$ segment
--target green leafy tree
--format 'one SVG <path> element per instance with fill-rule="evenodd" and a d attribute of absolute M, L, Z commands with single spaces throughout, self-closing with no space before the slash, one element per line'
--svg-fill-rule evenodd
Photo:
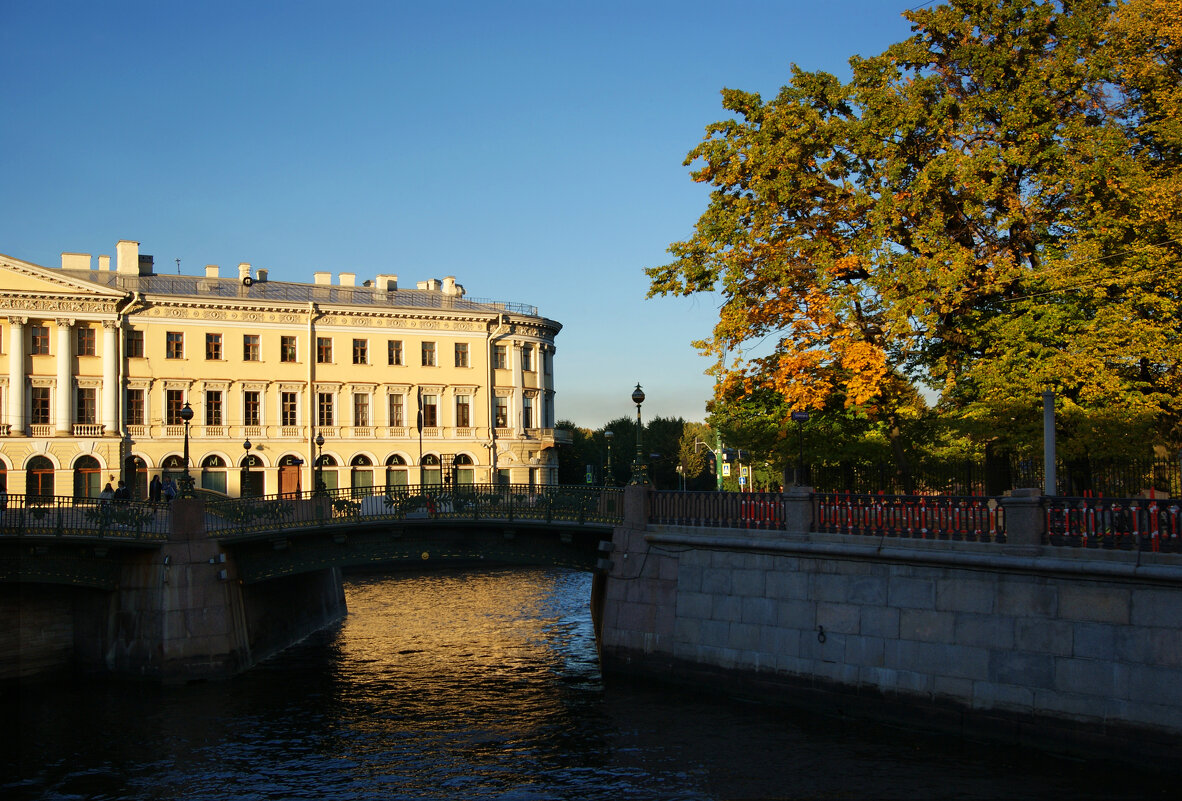
<path fill-rule="evenodd" d="M 929 384 L 942 393 L 942 413 L 989 440 L 1005 440 L 1008 423 L 1049 387 L 1056 389 L 1071 438 L 1083 449 L 1121 429 L 1177 438 L 1182 410 L 1180 314 L 1182 252 L 1178 72 L 1182 51 L 1177 0 L 954 2 L 908 11 L 915 34 L 873 58 L 851 58 L 852 80 L 797 69 L 774 100 L 727 88 L 722 104 L 735 117 L 708 126 L 705 140 L 687 156 L 695 180 L 715 188 L 691 238 L 671 245 L 673 263 L 649 269 L 650 295 L 719 291 L 725 299 L 712 337 L 697 344 L 718 359 L 718 401 L 767 390 L 782 398 L 779 411 L 850 409 L 879 425 L 905 473 L 909 421 L 921 418 L 915 386 Z"/>

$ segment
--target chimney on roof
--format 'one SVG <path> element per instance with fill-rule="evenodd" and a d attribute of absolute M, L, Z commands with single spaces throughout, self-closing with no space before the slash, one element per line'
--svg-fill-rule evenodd
<path fill-rule="evenodd" d="M 454 276 L 448 276 L 443 279 L 442 290 L 445 295 L 463 298 L 465 292 L 464 287 L 456 283 Z"/>
<path fill-rule="evenodd" d="M 319 285 L 331 285 L 331 272 L 327 271 L 315 271 L 313 274 L 314 284 Z"/>
<path fill-rule="evenodd" d="M 120 240 L 116 246 L 116 272 L 123 275 L 140 275 L 139 258 L 139 243 L 134 241 Z"/>
<path fill-rule="evenodd" d="M 339 274 L 339 285 L 346 287 L 354 287 L 356 284 L 356 277 L 355 273 L 347 272 L 343 272 Z"/>
<path fill-rule="evenodd" d="M 150 255 L 139 255 L 138 260 L 138 274 L 141 276 L 149 276 L 154 275 L 154 258 Z"/>
<path fill-rule="evenodd" d="M 110 255 L 100 255 L 98 258 L 98 270 L 101 272 L 110 272 Z"/>
<path fill-rule="evenodd" d="M 205 265 L 205 278 L 219 278 L 219 265 Z"/>
<path fill-rule="evenodd" d="M 61 263 L 62 269 L 91 270 L 91 258 L 90 254 L 70 253 L 63 252 L 61 255 Z"/>
<path fill-rule="evenodd" d="M 429 291 L 439 291 L 441 286 L 439 279 L 433 279 L 435 278 L 424 281 L 419 281 L 416 285 L 417 289 Z"/>
<path fill-rule="evenodd" d="M 257 279 L 256 277 L 257 282 L 264 283 L 268 280 L 269 270 L 260 268 L 256 272 Z"/>
<path fill-rule="evenodd" d="M 375 287 L 377 291 L 388 292 L 398 291 L 398 276 L 394 274 L 379 274 L 376 279 L 376 283 Z"/>
<path fill-rule="evenodd" d="M 251 265 L 248 263 L 240 263 L 238 266 L 239 279 L 251 278 Z"/>

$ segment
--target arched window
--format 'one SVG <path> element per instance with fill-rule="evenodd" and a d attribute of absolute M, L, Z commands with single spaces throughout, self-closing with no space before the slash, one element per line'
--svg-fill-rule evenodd
<path fill-rule="evenodd" d="M 474 463 L 470 456 L 464 454 L 456 455 L 454 462 L 455 476 L 455 483 L 458 485 L 470 485 L 474 483 Z"/>
<path fill-rule="evenodd" d="M 35 456 L 28 461 L 26 468 L 26 494 L 31 497 L 51 498 L 55 495 L 54 482 L 54 469 L 53 464 L 46 456 Z"/>
<path fill-rule="evenodd" d="M 244 455 L 240 461 L 241 475 L 240 496 L 245 497 L 258 497 L 263 495 L 265 491 L 265 475 L 263 462 L 260 457 L 252 453 Z"/>
<path fill-rule="evenodd" d="M 74 497 L 80 498 L 91 497 L 98 497 L 102 490 L 102 473 L 100 464 L 94 456 L 85 455 L 78 458 L 74 464 L 73 489 Z"/>
<path fill-rule="evenodd" d="M 358 497 L 370 494 L 373 484 L 373 475 L 372 462 L 366 455 L 355 455 L 351 461 L 351 486 L 354 497 Z"/>
<path fill-rule="evenodd" d="M 201 488 L 226 494 L 227 480 L 226 461 L 216 455 L 208 455 L 201 461 L 201 473 L 200 484 Z"/>
<path fill-rule="evenodd" d="M 146 500 L 148 492 L 148 479 L 146 462 L 140 457 L 132 455 L 126 458 L 124 464 L 124 471 L 129 488 L 130 487 L 133 499 Z"/>
<path fill-rule="evenodd" d="M 322 454 L 317 461 L 317 474 L 323 483 L 325 489 L 330 490 L 335 490 L 338 486 L 338 479 L 337 462 L 333 456 L 326 454 Z"/>
<path fill-rule="evenodd" d="M 424 485 L 442 485 L 442 477 L 439 456 L 432 454 L 424 455 L 421 467 L 421 483 Z"/>
<path fill-rule="evenodd" d="M 390 456 L 386 461 L 386 485 L 389 487 L 402 487 L 406 486 L 408 482 L 406 461 L 400 456 L 395 454 Z"/>
<path fill-rule="evenodd" d="M 182 456 L 173 454 L 165 458 L 161 464 L 162 480 L 170 478 L 175 482 L 180 479 L 184 471 L 184 461 Z"/>

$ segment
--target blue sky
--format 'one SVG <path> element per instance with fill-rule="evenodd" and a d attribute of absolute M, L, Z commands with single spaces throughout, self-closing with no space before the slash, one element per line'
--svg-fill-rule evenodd
<path fill-rule="evenodd" d="M 50 266 L 59 266 L 61 251 L 112 254 L 118 239 L 136 239 L 162 272 L 202 273 L 205 264 L 219 264 L 225 276 L 241 261 L 270 270 L 271 279 L 310 282 L 314 270 L 355 271 L 359 280 L 395 272 L 403 285 L 453 274 L 471 296 L 530 304 L 565 326 L 556 343 L 557 416 L 593 428 L 635 410 L 628 399 L 637 381 L 646 389 L 645 414 L 703 420 L 712 382 L 690 342 L 708 335 L 717 312 L 712 297 L 646 300 L 645 267 L 666 263 L 668 245 L 689 235 L 708 198 L 682 163 L 709 123 L 724 117 L 719 91 L 727 86 L 772 96 L 788 78 L 790 64 L 848 75 L 848 56 L 876 54 L 911 31 L 901 12 L 918 1 L 832 0 L 765 2 L 394 2 L 73 2 L 0 0 L 0 252 Z"/>

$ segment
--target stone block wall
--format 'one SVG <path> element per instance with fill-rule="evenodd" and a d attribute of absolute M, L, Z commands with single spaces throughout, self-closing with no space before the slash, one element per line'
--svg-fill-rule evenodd
<path fill-rule="evenodd" d="M 601 643 L 605 670 L 643 673 L 679 681 L 713 684 L 741 693 L 829 704 L 887 718 L 910 715 L 953 728 L 991 733 L 1061 750 L 1078 750 L 1099 744 L 1120 749 L 1154 740 L 1153 749 L 1179 752 L 1182 717 L 1182 559 L 1174 555 L 1067 551 L 1048 547 L 1007 552 L 1003 546 L 931 541 L 880 541 L 829 535 L 636 527 L 617 529 L 612 569 L 606 586 Z"/>

